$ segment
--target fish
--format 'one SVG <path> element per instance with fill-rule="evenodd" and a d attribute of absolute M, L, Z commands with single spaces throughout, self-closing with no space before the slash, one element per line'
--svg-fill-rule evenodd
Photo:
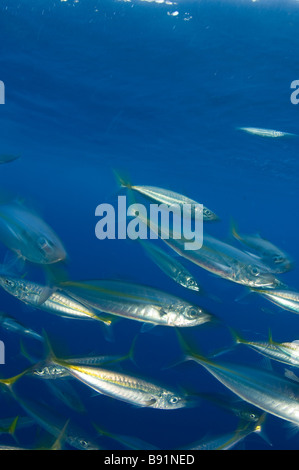
<path fill-rule="evenodd" d="M 252 423 L 241 421 L 237 429 L 230 433 L 226 433 L 222 435 L 203 439 L 188 446 L 180 448 L 180 450 L 187 450 L 185 449 L 194 450 L 228 450 L 234 447 L 248 436 L 253 433 L 261 433 L 264 422 L 266 417 L 266 413 L 263 413 L 259 419 L 257 423 Z"/>
<path fill-rule="evenodd" d="M 58 364 L 64 366 L 72 376 L 99 393 L 140 407 L 149 407 L 158 409 L 171 410 L 181 408 L 187 405 L 185 398 L 170 390 L 156 385 L 151 382 L 125 374 L 105 369 L 85 366 L 81 366 L 64 362 L 59 360 Z"/>
<path fill-rule="evenodd" d="M 204 244 L 200 250 L 184 250 L 182 240 L 167 239 L 169 240 L 164 240 L 166 244 L 184 258 L 217 276 L 238 284 L 250 287 L 265 287 L 273 288 L 281 284 L 279 280 L 271 273 L 263 270 L 252 258 L 246 262 L 228 255 L 224 252 L 217 250 L 215 246 L 209 246 L 204 238 Z"/>
<path fill-rule="evenodd" d="M 55 288 L 52 289 L 24 279 L 4 275 L 0 275 L 0 286 L 7 292 L 26 304 L 31 306 L 66 318 L 79 319 L 89 319 L 98 320 L 108 325 L 112 324 L 110 320 L 97 314 L 90 308 L 76 300 L 75 300 L 64 292 Z"/>
<path fill-rule="evenodd" d="M 205 249 L 206 248 L 212 251 L 224 260 L 233 260 L 241 264 L 251 266 L 259 270 L 260 273 L 269 273 L 273 274 L 270 268 L 261 260 L 252 254 L 239 249 L 232 245 L 218 238 L 214 237 L 205 233 L 203 245 Z"/>
<path fill-rule="evenodd" d="M 14 388 L 16 383 L 31 371 L 31 367 L 28 367 L 18 374 L 7 378 L 0 378 L 0 387 L 5 387 L 10 393 L 12 397 L 25 412 L 30 417 L 44 429 L 52 435 L 57 438 L 62 435 L 60 430 L 64 428 L 65 422 L 64 417 L 54 409 L 47 406 L 37 400 L 33 400 L 23 396 L 24 395 Z M 64 434 L 64 441 L 73 447 L 80 450 L 98 450 L 103 449 L 89 437 L 85 432 L 81 430 L 78 426 L 69 424 Z"/>
<path fill-rule="evenodd" d="M 233 399 L 229 396 L 223 394 L 217 393 L 213 393 L 210 392 L 206 393 L 198 393 L 197 395 L 201 398 L 211 402 L 231 413 L 238 417 L 240 420 L 249 422 L 254 423 L 258 422 L 262 413 L 257 407 L 252 406 L 248 403 L 242 400 L 233 398 Z"/>
<path fill-rule="evenodd" d="M 185 205 L 184 214 L 194 217 L 197 214 L 202 215 L 204 221 L 207 222 L 219 221 L 219 217 L 212 211 L 206 207 L 201 208 L 199 203 L 192 199 L 186 196 L 168 189 L 152 186 L 143 186 L 133 185 L 122 176 L 115 172 L 118 181 L 121 187 L 123 187 L 140 194 L 153 202 L 173 207 L 178 206 L 181 212 Z"/>
<path fill-rule="evenodd" d="M 52 407 L 47 406 L 36 399 L 27 398 L 18 392 L 12 391 L 12 395 L 20 407 L 43 429 L 59 440 L 62 435 L 62 429 L 63 431 L 63 441 L 73 448 L 80 450 L 104 450 L 86 431 L 76 424 L 71 423 L 67 420 L 68 425 L 65 428 L 66 421 L 65 416 L 59 413 Z"/>
<path fill-rule="evenodd" d="M 3 164 L 11 162 L 16 160 L 20 158 L 20 155 L 1 154 L 0 157 L 0 164 Z"/>
<path fill-rule="evenodd" d="M 271 302 L 285 310 L 287 310 L 297 314 L 299 313 L 299 292 L 293 290 L 285 289 L 287 288 L 281 289 L 276 289 L 272 290 L 258 288 L 253 286 L 250 291 L 255 292 L 262 296 Z"/>
<path fill-rule="evenodd" d="M 268 138 L 276 138 L 289 137 L 293 137 L 296 135 L 295 134 L 287 132 L 280 131 L 269 129 L 258 128 L 252 127 L 238 127 L 237 130 L 240 130 L 250 134 Z"/>
<path fill-rule="evenodd" d="M 127 354 L 119 355 L 91 355 L 83 357 L 65 357 L 63 362 L 75 365 L 84 365 L 96 367 L 105 365 L 105 366 L 123 362 L 127 360 L 134 362 L 134 351 L 137 335 L 132 342 L 130 349 Z M 52 362 L 47 358 L 41 361 L 35 362 L 35 359 L 31 357 L 23 347 L 23 352 L 26 358 L 34 363 L 29 370 L 28 368 L 27 374 L 39 378 L 50 380 L 60 378 L 69 378 L 71 376 L 67 368 Z M 43 340 L 45 341 L 46 337 L 43 333 Z"/>
<path fill-rule="evenodd" d="M 217 362 L 203 356 L 193 351 L 191 347 L 185 342 L 180 333 L 177 332 L 181 346 L 185 354 L 185 359 L 194 361 L 205 368 L 214 377 L 227 388 L 245 401 L 259 408 L 265 412 L 297 425 L 299 424 L 299 384 L 271 370 L 254 367 L 250 365 L 231 362 Z"/>
<path fill-rule="evenodd" d="M 182 237 L 178 237 L 176 233 L 171 232 L 169 237 L 163 237 L 163 230 L 161 231 L 158 225 L 149 222 L 145 217 L 140 214 L 135 214 L 139 219 L 143 223 L 153 231 L 153 233 L 162 239 L 165 244 L 178 254 L 191 262 L 212 273 L 220 277 L 239 284 L 250 287 L 266 287 L 272 288 L 280 286 L 281 282 L 269 271 L 268 267 L 248 254 L 218 239 L 207 234 L 204 235 L 203 244 L 201 248 L 197 250 L 185 250 L 185 239 Z"/>
<path fill-rule="evenodd" d="M 0 327 L 5 329 L 11 332 L 15 332 L 23 336 L 29 337 L 33 339 L 35 339 L 41 342 L 43 342 L 43 336 L 31 329 L 26 326 L 25 326 L 12 317 L 8 315 L 3 312 L 0 312 Z"/>
<path fill-rule="evenodd" d="M 280 343 L 273 341 L 271 333 L 269 333 L 269 337 L 268 341 L 261 341 L 257 342 L 253 341 L 249 341 L 241 337 L 237 332 L 233 331 L 232 333 L 237 344 L 243 344 L 249 347 L 263 355 L 272 359 L 276 361 L 281 362 L 288 365 L 299 367 L 299 341 L 287 342 Z"/>
<path fill-rule="evenodd" d="M 70 362 L 56 357 L 48 340 L 48 359 L 51 364 L 56 364 L 63 367 L 76 379 L 98 393 L 140 407 L 147 407 L 165 410 L 172 410 L 188 406 L 192 402 L 185 396 L 175 391 L 142 378 L 111 370 L 104 368 L 82 365 Z"/>
<path fill-rule="evenodd" d="M 47 265 L 56 263 L 66 260 L 67 254 L 65 249 L 59 237 L 49 225 L 37 214 L 21 203 L 12 201 L 14 202 L 0 204 L 0 241 L 19 257 L 33 263 Z"/>
<path fill-rule="evenodd" d="M 142 243 L 142 245 L 149 257 L 166 275 L 172 279 L 177 283 L 182 286 L 188 289 L 198 292 L 202 292 L 202 289 L 198 282 L 185 266 L 176 259 L 160 248 L 150 243 Z"/>
<path fill-rule="evenodd" d="M 203 324 L 209 322 L 216 321 L 216 317 L 200 307 L 181 298 L 155 288 L 149 286 L 118 280 L 92 280 L 90 281 L 64 281 L 59 284 L 64 291 L 70 296 L 100 312 L 155 325 L 161 325 L 173 327 L 191 327 Z"/>
<path fill-rule="evenodd" d="M 277 247 L 269 241 L 261 237 L 259 234 L 249 235 L 239 234 L 236 224 L 232 220 L 231 227 L 231 232 L 234 238 L 247 247 L 255 252 L 250 254 L 255 254 L 258 256 L 262 263 L 266 264 L 273 273 L 283 273 L 289 271 L 293 268 L 293 262 L 288 254 L 283 251 Z"/>

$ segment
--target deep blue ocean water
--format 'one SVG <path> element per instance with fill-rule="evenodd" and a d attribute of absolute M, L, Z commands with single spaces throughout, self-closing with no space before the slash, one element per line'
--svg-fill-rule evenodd
<path fill-rule="evenodd" d="M 291 81 L 298 79 L 299 6 L 297 1 L 228 1 L 208 0 L 165 2 L 93 0 L 1 0 L 0 5 L 0 78 L 5 84 L 5 105 L 0 106 L 1 154 L 20 154 L 21 159 L 0 167 L 0 185 L 3 191 L 30 202 L 59 235 L 68 251 L 68 272 L 71 279 L 120 278 L 150 285 L 182 297 L 210 310 L 228 325 L 256 340 L 267 339 L 270 328 L 274 340 L 281 342 L 298 340 L 299 317 L 252 295 L 236 301 L 243 291 L 241 286 L 216 277 L 190 263 L 185 263 L 208 294 L 200 296 L 177 285 L 146 257 L 138 244 L 127 240 L 98 240 L 95 236 L 95 207 L 103 202 L 114 203 L 119 190 L 113 170 L 124 170 L 135 184 L 165 187 L 184 194 L 206 205 L 220 216 L 220 222 L 208 227 L 208 233 L 229 241 L 230 219 L 235 218 L 244 233 L 258 232 L 289 253 L 295 261 L 295 269 L 281 276 L 288 285 L 298 288 L 298 184 L 299 180 L 298 139 L 268 139 L 236 131 L 237 127 L 265 128 L 299 134 L 299 107 L 291 103 Z M 230 393 L 199 365 L 189 363 L 172 368 L 166 368 L 182 355 L 173 329 L 160 327 L 140 334 L 140 322 L 122 320 L 113 326 L 114 341 L 108 341 L 101 324 L 63 319 L 40 310 L 32 310 L 2 290 L 0 309 L 40 332 L 45 329 L 64 352 L 85 356 L 89 354 L 125 354 L 137 333 L 134 364 L 126 363 L 126 371 L 188 390 Z M 96 396 L 84 384 L 73 383 L 87 410 L 82 413 L 71 411 L 38 379 L 24 378 L 15 386 L 34 400 L 41 400 L 96 436 L 92 422 L 114 434 L 134 436 L 163 449 L 175 449 L 200 439 L 233 431 L 239 426 L 237 417 L 205 400 L 195 408 L 167 411 L 139 408 L 102 396 Z M 298 449 L 299 439 L 284 420 L 268 415 L 264 428 L 272 447 L 255 434 L 249 436 L 240 447 L 247 449 Z M 0 366 L 1 377 L 8 377 L 22 371 L 29 364 L 21 353 L 19 336 L 1 329 L 0 338 L 5 344 L 6 364 Z M 231 345 L 231 336 L 225 327 L 198 327 L 193 333 L 201 350 L 213 350 Z M 34 427 L 18 432 L 20 446 L 34 447 L 52 440 Z M 262 355 L 240 346 L 227 357 L 262 367 Z M 0 418 L 24 415 L 23 409 L 3 393 Z M 98 443 L 109 449 L 123 448 L 118 442 L 99 439 Z M 284 374 L 283 364 L 272 363 L 272 368 Z M 12 437 L 3 435 L 0 442 L 14 444 Z M 8 249 L 0 245 L 0 258 L 5 259 Z"/>

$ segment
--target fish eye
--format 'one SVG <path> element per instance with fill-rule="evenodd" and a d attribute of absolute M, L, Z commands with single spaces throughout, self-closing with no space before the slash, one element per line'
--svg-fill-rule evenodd
<path fill-rule="evenodd" d="M 190 307 L 186 312 L 186 316 L 191 319 L 197 318 L 198 314 L 198 310 L 194 307 Z"/>
<path fill-rule="evenodd" d="M 87 441 L 83 440 L 79 440 L 80 445 L 85 448 L 89 447 L 88 446 L 88 445 Z"/>
<path fill-rule="evenodd" d="M 254 276 L 258 276 L 260 273 L 260 272 L 257 267 L 253 267 L 251 268 L 251 272 Z"/>
<path fill-rule="evenodd" d="M 275 255 L 273 258 L 274 263 L 281 263 L 283 261 L 283 257 L 279 255 Z"/>
<path fill-rule="evenodd" d="M 5 284 L 9 287 L 13 288 L 15 285 L 16 284 L 12 281 L 8 279 L 6 279 L 5 282 Z"/>
<path fill-rule="evenodd" d="M 42 250 L 48 253 L 53 251 L 52 250 L 53 246 L 51 242 L 45 238 L 44 237 L 40 237 L 37 242 L 41 250 Z"/>
<path fill-rule="evenodd" d="M 211 211 L 208 209 L 204 209 L 204 211 L 205 215 L 210 216 L 211 215 Z"/>
<path fill-rule="evenodd" d="M 170 401 L 171 404 L 177 404 L 179 402 L 179 398 L 175 396 L 172 396 L 169 401 Z"/>

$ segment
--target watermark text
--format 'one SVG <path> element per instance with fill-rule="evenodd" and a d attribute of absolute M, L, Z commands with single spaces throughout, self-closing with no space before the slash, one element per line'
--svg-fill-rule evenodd
<path fill-rule="evenodd" d="M 0 365 L 6 364 L 5 363 L 5 346 L 3 341 L 0 341 Z"/>
<path fill-rule="evenodd" d="M 202 247 L 203 241 L 203 204 L 173 204 L 169 205 L 163 204 L 150 204 L 149 211 L 143 204 L 135 203 L 127 206 L 126 196 L 118 196 L 118 202 L 116 211 L 113 205 L 105 203 L 98 205 L 95 212 L 96 217 L 100 218 L 95 227 L 95 235 L 99 240 L 110 239 L 123 239 L 130 238 L 131 240 L 142 239 L 155 239 L 160 238 L 164 240 L 170 239 L 181 240 L 184 244 L 184 250 L 198 250 Z"/>
<path fill-rule="evenodd" d="M 5 104 L 5 87 L 4 82 L 0 80 L 0 104 Z"/>

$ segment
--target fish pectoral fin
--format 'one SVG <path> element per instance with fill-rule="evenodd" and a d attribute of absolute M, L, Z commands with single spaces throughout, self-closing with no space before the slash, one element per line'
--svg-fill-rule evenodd
<path fill-rule="evenodd" d="M 167 311 L 162 308 L 164 307 L 156 307 L 156 308 L 159 312 L 160 316 L 162 317 L 168 314 L 168 313 Z"/>
<path fill-rule="evenodd" d="M 140 333 L 144 333 L 152 330 L 156 325 L 152 323 L 148 323 L 146 322 L 142 324 L 140 331 Z"/>
<path fill-rule="evenodd" d="M 40 306 L 46 302 L 49 298 L 55 291 L 57 289 L 50 287 L 44 287 L 37 303 L 38 306 Z"/>
<path fill-rule="evenodd" d="M 299 383 L 299 377 L 290 370 L 285 368 L 284 372 L 284 376 L 293 381 L 297 383 Z"/>
<path fill-rule="evenodd" d="M 157 399 L 153 397 L 154 398 L 149 399 L 146 403 L 145 405 L 146 407 L 150 407 L 154 405 L 157 401 Z"/>

